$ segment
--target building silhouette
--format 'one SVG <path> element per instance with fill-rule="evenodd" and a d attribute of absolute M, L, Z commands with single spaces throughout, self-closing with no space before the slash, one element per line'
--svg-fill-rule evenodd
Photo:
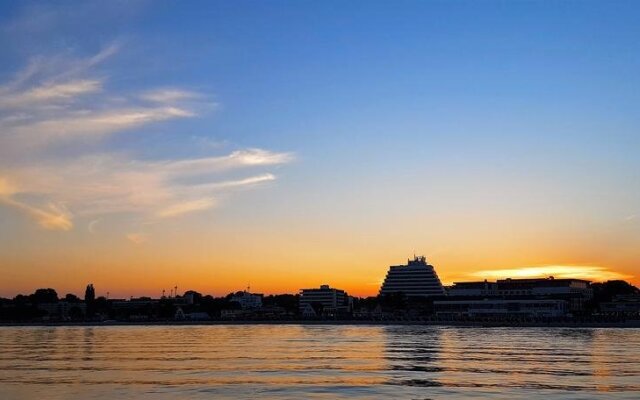
<path fill-rule="evenodd" d="M 380 290 L 380 295 L 384 296 L 396 293 L 402 293 L 408 297 L 420 297 L 441 296 L 445 295 L 445 290 L 439 279 L 433 266 L 427 263 L 425 256 L 417 256 L 412 260 L 408 260 L 406 265 L 390 266 L 384 281 Z"/>
<path fill-rule="evenodd" d="M 235 293 L 230 299 L 231 302 L 235 302 L 239 304 L 242 310 L 254 309 L 258 309 L 262 307 L 263 294 L 254 293 L 244 290 Z"/>
<path fill-rule="evenodd" d="M 568 278 L 556 279 L 552 277 L 538 278 L 514 279 L 510 278 L 499 280 L 495 282 L 484 281 L 474 282 L 457 282 L 446 290 L 450 301 L 458 301 L 458 308 L 462 304 L 460 301 L 472 299 L 491 299 L 497 301 L 497 299 L 504 299 L 500 306 L 506 304 L 505 300 L 512 301 L 516 299 L 524 301 L 529 300 L 543 299 L 561 301 L 566 304 L 551 312 L 555 316 L 561 312 L 569 312 L 578 313 L 583 311 L 586 302 L 591 301 L 593 294 L 589 281 L 575 278 Z M 539 310 L 541 314 L 548 314 L 547 304 Z M 519 306 L 513 306 L 510 310 L 517 312 Z M 439 301 L 438 305 L 446 308 L 445 303 Z M 470 308 L 474 308 L 474 304 L 469 303 Z M 539 313 L 536 309 L 533 314 Z M 531 306 L 532 311 L 535 306 Z M 535 304 L 534 300 L 531 304 Z"/>
<path fill-rule="evenodd" d="M 495 317 L 499 318 L 512 317 L 561 317 L 566 316 L 569 310 L 569 304 L 566 300 L 545 298 L 473 298 L 475 299 L 455 300 L 440 300 L 434 301 L 434 312 L 437 317 L 453 317 L 457 318 L 464 317 Z"/>
<path fill-rule="evenodd" d="M 301 289 L 300 294 L 299 306 L 300 314 L 305 317 L 328 316 L 334 316 L 343 314 L 349 311 L 349 297 L 345 291 L 340 289 L 332 288 L 328 285 L 321 285 L 320 288 L 305 289 Z"/>

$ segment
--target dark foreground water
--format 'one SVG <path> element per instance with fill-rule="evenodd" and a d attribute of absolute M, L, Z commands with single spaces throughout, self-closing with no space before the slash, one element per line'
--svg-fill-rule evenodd
<path fill-rule="evenodd" d="M 393 397 L 405 399 L 475 398 L 512 399 L 640 399 L 640 329 L 486 328 L 386 326 L 227 325 L 223 326 L 0 327 L 0 399 L 238 399 L 335 399 L 339 398 L 386 399 Z"/>

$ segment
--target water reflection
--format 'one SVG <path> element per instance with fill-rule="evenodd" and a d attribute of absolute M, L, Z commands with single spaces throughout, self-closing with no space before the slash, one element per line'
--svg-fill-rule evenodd
<path fill-rule="evenodd" d="M 268 399 L 333 398 L 385 399 L 393 396 L 410 399 L 479 397 L 484 398 L 640 398 L 640 329 L 548 329 L 428 327 L 410 326 L 224 325 L 219 326 L 173 326 L 22 328 L 0 328 L 0 391 L 2 399 L 46 399 L 176 398 L 264 398 Z"/>
<path fill-rule="evenodd" d="M 428 387 L 441 386 L 440 377 L 442 370 L 440 363 L 440 357 L 442 329 L 434 327 L 418 327 L 396 326 L 385 328 L 386 338 L 386 357 L 390 363 L 390 368 L 393 372 L 392 377 L 387 383 L 393 385 L 403 385 Z"/>
<path fill-rule="evenodd" d="M 94 331 L 95 327 L 87 327 L 83 329 L 83 341 L 84 345 L 83 348 L 84 354 L 83 361 L 93 361 L 93 357 L 92 359 L 94 345 L 96 340 Z"/>
<path fill-rule="evenodd" d="M 606 392 L 616 392 L 626 390 L 626 388 L 639 385 L 640 367 L 640 358 L 639 353 L 640 343 L 636 337 L 632 337 L 619 330 L 599 330 L 593 332 L 593 339 L 590 354 L 590 359 L 593 383 L 597 391 Z"/>

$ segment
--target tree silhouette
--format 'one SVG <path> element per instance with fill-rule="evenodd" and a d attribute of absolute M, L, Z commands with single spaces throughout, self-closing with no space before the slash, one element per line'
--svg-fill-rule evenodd
<path fill-rule="evenodd" d="M 77 296 L 71 293 L 69 293 L 65 295 L 64 300 L 70 303 L 77 303 L 81 302 L 80 298 Z"/>
<path fill-rule="evenodd" d="M 57 293 L 54 289 L 50 288 L 42 288 L 36 290 L 33 294 L 29 296 L 29 300 L 33 303 L 39 304 L 40 303 L 54 303 L 58 302 L 58 298 Z"/>
<path fill-rule="evenodd" d="M 601 283 L 593 283 L 591 286 L 593 290 L 593 301 L 596 303 L 611 301 L 615 296 L 622 295 L 640 294 L 640 289 L 632 285 L 625 281 L 619 280 L 612 280 Z"/>
<path fill-rule="evenodd" d="M 88 284 L 85 291 L 85 295 L 84 299 L 86 304 L 86 313 L 88 317 L 93 317 L 95 313 L 95 290 L 93 286 L 93 284 Z"/>

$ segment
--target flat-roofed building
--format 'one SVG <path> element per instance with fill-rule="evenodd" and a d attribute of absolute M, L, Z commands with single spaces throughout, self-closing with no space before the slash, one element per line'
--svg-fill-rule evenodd
<path fill-rule="evenodd" d="M 489 282 L 486 280 L 479 282 L 456 282 L 451 286 L 447 287 L 446 293 L 450 296 L 493 296 L 497 294 L 497 284 L 494 282 Z"/>
<path fill-rule="evenodd" d="M 571 278 L 556 279 L 553 277 L 539 278 L 515 279 L 509 278 L 490 282 L 486 280 L 479 282 L 455 282 L 447 291 L 450 296 L 521 296 L 552 295 L 562 295 L 577 294 L 589 300 L 592 296 L 592 292 L 589 281 Z"/>
<path fill-rule="evenodd" d="M 390 266 L 380 290 L 382 296 L 395 293 L 402 293 L 408 297 L 420 297 L 441 296 L 445 295 L 445 291 L 439 279 L 433 266 L 427 263 L 425 256 L 417 256 L 412 260 L 408 260 L 406 265 Z"/>
<path fill-rule="evenodd" d="M 480 299 L 474 300 L 470 299 L 468 300 L 450 300 L 434 301 L 434 310 L 436 315 L 442 317 L 446 316 L 453 317 L 534 317 L 562 317 L 568 314 L 568 304 L 566 300 L 550 299 Z"/>
<path fill-rule="evenodd" d="M 83 302 L 75 302 L 59 301 L 54 303 L 41 303 L 37 305 L 38 309 L 47 313 L 47 318 L 69 319 L 73 316 L 77 318 L 86 314 L 86 304 Z"/>
<path fill-rule="evenodd" d="M 585 302 L 591 299 L 593 295 L 589 280 L 570 278 L 555 279 L 553 276 L 545 278 L 537 278 L 515 279 L 510 278 L 498 280 L 494 282 L 485 281 L 481 282 L 457 282 L 447 289 L 448 296 L 456 298 L 466 297 L 481 298 L 491 298 L 495 297 L 508 299 L 512 298 L 551 299 L 564 300 L 568 303 L 570 311 L 578 313 L 583 312 Z"/>
<path fill-rule="evenodd" d="M 237 302 L 243 310 L 252 309 L 258 309 L 262 307 L 263 294 L 251 293 L 247 291 L 239 291 L 232 296 L 230 300 L 232 302 Z"/>
<path fill-rule="evenodd" d="M 630 294 L 628 295 L 618 295 L 613 298 L 612 301 L 599 303 L 600 310 L 603 314 L 630 317 L 640 317 L 640 295 L 636 294 Z"/>
<path fill-rule="evenodd" d="M 334 315 L 348 312 L 349 308 L 349 298 L 346 292 L 340 289 L 332 288 L 328 285 L 322 285 L 318 288 L 304 289 L 300 290 L 299 310 L 302 315 L 307 317 L 325 315 Z"/>
<path fill-rule="evenodd" d="M 592 291 L 590 287 L 590 281 L 572 278 L 565 278 L 557 279 L 551 276 L 547 278 L 514 279 L 510 278 L 497 281 L 497 295 L 564 295 L 577 294 L 589 300 L 592 296 Z"/>

